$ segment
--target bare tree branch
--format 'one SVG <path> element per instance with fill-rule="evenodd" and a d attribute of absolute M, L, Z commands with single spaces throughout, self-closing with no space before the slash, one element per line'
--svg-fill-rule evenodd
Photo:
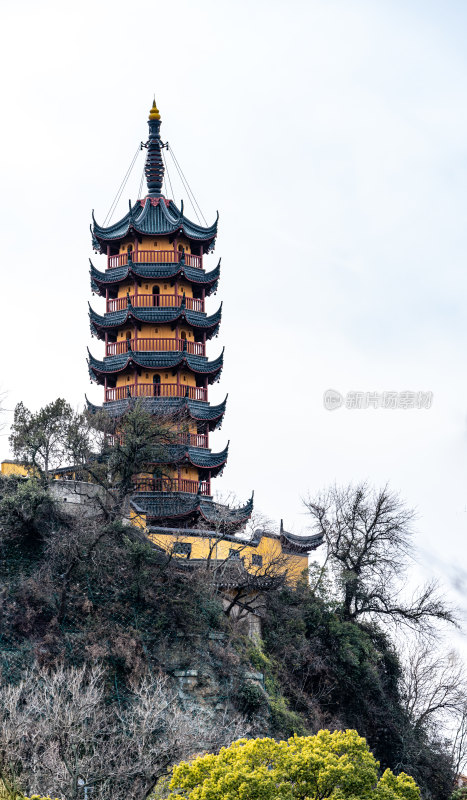
<path fill-rule="evenodd" d="M 454 612 L 440 596 L 436 582 L 429 583 L 410 599 L 405 599 L 404 582 L 410 560 L 413 556 L 412 534 L 415 515 L 387 485 L 376 491 L 365 482 L 355 486 L 339 487 L 335 485 L 315 499 L 309 498 L 305 503 L 312 518 L 314 531 L 324 536 L 327 548 L 326 561 L 334 577 L 344 619 L 351 621 L 363 617 L 384 619 L 398 625 L 403 624 L 416 629 L 432 630 L 434 620 L 456 624 Z"/>

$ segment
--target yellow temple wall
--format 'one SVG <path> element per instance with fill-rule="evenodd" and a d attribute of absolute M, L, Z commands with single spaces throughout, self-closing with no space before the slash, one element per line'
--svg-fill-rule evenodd
<path fill-rule="evenodd" d="M 24 477 L 28 476 L 29 472 L 23 465 L 10 460 L 6 460 L 1 463 L 1 474 L 6 476 L 13 475 L 18 475 Z"/>
<path fill-rule="evenodd" d="M 263 536 L 256 547 L 252 547 L 239 542 L 234 542 L 220 538 L 211 538 L 181 534 L 175 535 L 168 530 L 166 534 L 160 532 L 149 534 L 149 539 L 162 548 L 170 552 L 176 543 L 191 543 L 190 559 L 208 559 L 210 552 L 213 559 L 224 560 L 229 557 L 231 549 L 238 551 L 246 569 L 257 574 L 265 572 L 270 568 L 272 574 L 276 569 L 278 574 L 287 569 L 288 580 L 294 584 L 302 575 L 303 571 L 308 568 L 308 554 L 291 555 L 282 553 L 282 547 L 279 539 Z M 251 560 L 253 555 L 262 555 L 263 562 L 261 567 L 254 565 Z"/>

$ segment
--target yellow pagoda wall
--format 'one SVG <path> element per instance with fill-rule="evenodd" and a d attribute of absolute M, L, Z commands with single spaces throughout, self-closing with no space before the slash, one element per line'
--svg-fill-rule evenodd
<path fill-rule="evenodd" d="M 168 281 L 164 281 L 160 280 L 150 280 L 138 286 L 138 294 L 152 294 L 153 287 L 156 286 L 160 289 L 160 295 L 173 295 L 176 293 L 182 296 L 184 292 L 186 297 L 191 298 L 193 297 L 193 293 L 191 285 L 187 282 L 182 280 L 177 282 L 177 286 L 176 286 Z M 127 294 L 134 295 L 135 289 L 135 285 L 133 281 L 131 281 L 119 287 L 117 296 L 120 298 L 125 298 Z"/>
<path fill-rule="evenodd" d="M 160 370 L 145 370 L 140 375 L 136 375 L 136 380 L 134 371 L 131 370 L 118 375 L 116 381 L 116 386 L 131 385 L 135 383 L 142 384 L 146 383 L 152 385 L 154 374 L 159 374 L 161 379 L 159 384 L 175 384 L 177 381 L 177 375 L 172 375 L 171 371 L 167 372 L 163 372 Z M 184 371 L 180 375 L 180 386 L 196 386 L 196 381 L 193 374 Z"/>
<path fill-rule="evenodd" d="M 138 243 L 138 250 L 153 250 L 157 251 L 164 250 L 173 250 L 173 241 L 171 244 L 169 237 L 159 236 L 155 239 L 154 237 L 143 236 L 141 243 Z M 119 252 L 124 253 L 128 252 L 128 245 L 130 245 L 130 250 L 135 250 L 135 241 L 131 237 L 121 243 L 120 244 Z M 189 241 L 184 237 L 182 237 L 177 240 L 177 246 L 182 245 L 186 253 L 191 253 L 191 247 Z"/>

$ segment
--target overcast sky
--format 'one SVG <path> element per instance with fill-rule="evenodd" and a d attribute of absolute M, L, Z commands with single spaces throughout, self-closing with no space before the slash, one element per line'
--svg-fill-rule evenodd
<path fill-rule="evenodd" d="M 419 512 L 417 540 L 423 562 L 448 575 L 463 565 L 467 519 L 466 455 L 467 375 L 466 263 L 467 155 L 467 4 L 459 1 L 340 0 L 149 2 L 33 2 L 4 0 L 0 65 L 3 74 L 1 144 L 2 295 L 2 383 L 9 410 L 21 399 L 34 410 L 61 395 L 78 407 L 87 393 L 94 402 L 102 402 L 103 388 L 88 383 L 86 345 L 100 358 L 104 345 L 90 338 L 86 301 L 102 311 L 102 300 L 90 296 L 88 257 L 104 269 L 103 256 L 93 256 L 89 231 L 92 207 L 102 223 L 139 142 L 147 138 L 147 116 L 154 92 L 162 117 L 162 136 L 173 148 L 209 224 L 220 211 L 219 237 L 208 267 L 222 257 L 222 278 L 217 296 L 209 301 L 209 312 L 225 301 L 220 336 L 212 341 L 208 353 L 214 358 L 225 344 L 225 370 L 211 393 L 211 403 L 230 395 L 223 429 L 211 437 L 212 448 L 219 451 L 230 438 L 230 462 L 215 487 L 244 501 L 254 488 L 258 510 L 296 532 L 307 529 L 300 498 L 330 484 L 368 479 L 377 485 L 388 482 Z M 330 387 L 341 392 L 433 391 L 431 409 L 324 410 L 322 393 Z M 126 213 L 129 198 L 136 200 L 143 162 L 141 155 L 113 220 Z M 0 456 L 8 456 L 7 437 L 2 436 Z M 171 168 L 176 200 L 182 193 Z"/>

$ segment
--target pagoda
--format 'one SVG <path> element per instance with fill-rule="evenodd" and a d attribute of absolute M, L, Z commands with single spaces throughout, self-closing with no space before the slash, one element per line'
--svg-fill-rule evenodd
<path fill-rule="evenodd" d="M 232 509 L 213 502 L 211 480 L 221 473 L 227 461 L 228 445 L 219 452 L 212 452 L 209 445 L 209 434 L 221 425 L 227 398 L 217 406 L 209 403 L 209 386 L 219 379 L 223 364 L 223 352 L 211 360 L 207 354 L 207 343 L 218 333 L 223 305 L 208 315 L 205 301 L 217 290 L 221 263 L 209 271 L 204 269 L 204 256 L 213 251 L 216 239 L 218 219 L 210 226 L 204 228 L 185 217 L 182 200 L 180 207 L 162 194 L 164 170 L 160 132 L 161 118 L 154 100 L 149 116 L 149 134 L 145 170 L 148 195 L 129 206 L 128 213 L 116 223 L 104 228 L 94 220 L 91 226 L 93 249 L 107 257 L 107 269 L 103 272 L 90 265 L 92 292 L 106 299 L 103 315 L 89 308 L 91 333 L 104 342 L 104 358 L 99 360 L 89 353 L 89 370 L 91 379 L 104 387 L 104 410 L 117 421 L 139 397 L 144 408 L 154 415 L 174 420 L 174 443 L 166 447 L 167 463 L 154 465 L 154 475 L 139 476 L 135 483 L 134 507 L 153 525 L 172 528 L 189 528 L 201 523 L 222 524 L 224 529 L 234 532 L 249 519 L 253 506 L 253 497 L 242 507 Z"/>

